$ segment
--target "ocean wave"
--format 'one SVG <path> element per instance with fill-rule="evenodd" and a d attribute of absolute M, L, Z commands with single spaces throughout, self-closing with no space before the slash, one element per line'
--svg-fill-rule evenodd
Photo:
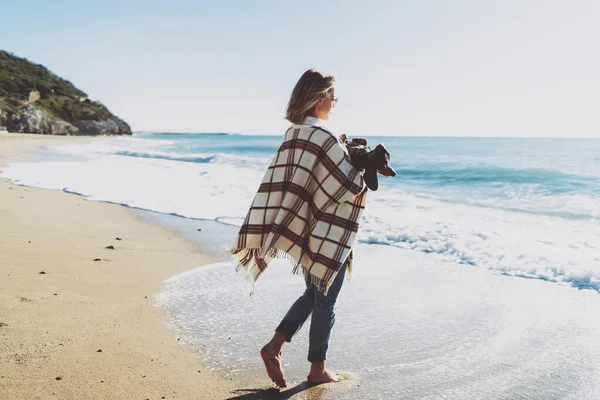
<path fill-rule="evenodd" d="M 126 150 L 122 151 L 117 151 L 112 153 L 119 156 L 123 156 L 144 158 L 161 159 L 165 160 L 178 161 L 200 163 L 210 163 L 215 159 L 215 155 L 188 154 L 183 155 L 179 153 L 159 152 L 151 152 L 129 151 Z"/>
<path fill-rule="evenodd" d="M 492 201 L 491 204 L 486 204 L 482 201 L 467 202 L 470 204 L 481 207 L 492 208 L 505 211 L 509 211 L 533 215 L 555 217 L 567 220 L 578 220 L 594 222 L 598 222 L 600 217 L 600 200 L 589 198 L 587 199 L 596 203 L 589 208 L 585 209 L 581 205 L 579 210 L 573 209 L 570 210 L 566 205 L 564 210 L 558 210 L 558 205 L 555 199 L 548 197 L 547 199 L 541 198 L 537 198 L 528 205 L 524 204 L 520 204 L 513 206 L 506 204 L 498 204 L 498 201 Z M 553 201 L 556 203 L 548 207 L 543 207 L 537 202 Z"/>
<path fill-rule="evenodd" d="M 515 276 L 534 277 L 576 287 L 584 287 L 600 290 L 600 221 L 600 200 L 579 190 L 574 193 L 549 195 L 535 179 L 542 180 L 575 181 L 582 177 L 540 169 L 517 169 L 483 166 L 470 168 L 445 165 L 420 164 L 416 167 L 398 168 L 398 178 L 384 181 L 378 192 L 369 193 L 369 203 L 359 234 L 359 241 L 366 244 L 377 243 L 414 250 L 459 263 Z M 159 212 L 192 218 L 216 220 L 221 223 L 240 226 L 256 192 L 270 158 L 240 154 L 227 154 L 219 152 L 180 152 L 170 149 L 182 144 L 160 140 L 129 138 L 125 140 L 103 141 L 83 145 L 60 147 L 55 150 L 81 155 L 70 161 L 11 164 L 2 170 L 3 176 L 25 185 L 72 191 L 86 196 L 91 200 L 112 202 Z M 473 178 L 479 180 L 477 185 L 450 185 L 452 181 L 472 182 Z M 442 190 L 438 192 L 421 184 L 428 181 L 435 188 L 434 179 Z M 507 182 L 523 174 L 519 179 L 530 183 L 512 185 Z M 397 182 L 409 181 L 413 179 L 410 191 Z M 505 180 L 485 186 L 486 180 Z M 593 181 L 585 181 L 589 188 L 595 188 Z M 450 187 L 457 188 L 458 195 L 453 196 Z"/>
<path fill-rule="evenodd" d="M 270 159 L 251 156 L 242 156 L 230 154 L 218 153 L 209 154 L 205 153 L 188 153 L 157 151 L 141 151 L 122 150 L 111 153 L 118 156 L 152 159 L 157 159 L 205 164 L 211 163 L 216 164 L 229 164 L 241 167 L 258 167 L 263 168 L 267 166 Z"/>
<path fill-rule="evenodd" d="M 600 195 L 600 179 L 594 176 L 576 175 L 554 170 L 534 168 L 526 168 L 522 169 L 483 165 L 473 166 L 457 166 L 453 164 L 440 164 L 436 165 L 424 165 L 420 168 L 402 167 L 396 168 L 401 179 L 431 185 L 465 185 L 469 186 L 480 185 L 538 185 L 555 193 L 575 191 L 592 186 Z"/>
<path fill-rule="evenodd" d="M 569 220 L 573 220 L 594 221 L 600 219 L 600 199 L 593 197 L 582 195 L 535 195 L 524 198 L 510 198 L 506 199 L 500 198 L 477 198 L 456 199 L 439 197 L 438 200 L 445 203 L 454 204 L 464 204 L 479 207 L 527 214 L 540 216 L 553 217 Z"/>
<path fill-rule="evenodd" d="M 437 200 L 406 197 L 394 203 L 378 201 L 366 210 L 358 238 L 360 243 L 377 244 L 423 252 L 448 261 L 490 270 L 509 275 L 541 279 L 580 288 L 586 288 L 600 291 L 600 221 L 565 220 L 561 218 L 525 214 L 518 212 L 476 208 L 462 204 L 441 203 Z"/>
<path fill-rule="evenodd" d="M 220 132 L 214 133 L 189 133 L 167 132 L 134 132 L 134 136 L 151 136 L 160 135 L 186 137 L 192 137 L 215 136 L 242 136 L 238 133 L 218 133 Z"/>
<path fill-rule="evenodd" d="M 551 194 L 536 187 L 521 187 L 499 186 L 494 190 L 478 188 L 451 190 L 444 188 L 436 194 L 431 191 L 424 191 L 422 187 L 415 185 L 410 186 L 400 185 L 393 187 L 382 185 L 381 190 L 388 192 L 387 198 L 397 198 L 409 195 L 425 201 L 433 200 L 446 204 L 459 206 L 463 205 L 486 209 L 513 212 L 544 217 L 555 217 L 568 220 L 578 220 L 596 222 L 600 219 L 600 196 L 575 193 L 561 194 Z"/>
<path fill-rule="evenodd" d="M 104 141 L 96 141 L 89 143 L 65 145 L 49 145 L 46 148 L 56 153 L 63 154 L 91 156 L 105 154 L 113 154 L 119 151 L 129 151 L 150 152 L 156 149 L 163 149 L 170 146 L 174 146 L 178 143 L 174 140 L 165 140 L 145 139 L 134 137 L 117 137 Z"/>

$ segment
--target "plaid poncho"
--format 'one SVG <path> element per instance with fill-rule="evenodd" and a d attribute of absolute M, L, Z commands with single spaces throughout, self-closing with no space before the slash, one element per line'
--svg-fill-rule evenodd
<path fill-rule="evenodd" d="M 326 293 L 344 262 L 348 259 L 348 270 L 352 267 L 351 248 L 355 241 L 366 200 L 366 191 L 361 172 L 352 166 L 346 148 L 336 136 L 314 123 L 320 120 L 308 117 L 304 125 L 293 125 L 286 132 L 281 145 L 265 175 L 230 252 L 235 258 L 237 271 L 244 275 L 251 291 L 255 282 L 274 258 L 284 258 L 292 263 L 294 273 L 303 273 L 306 279 L 317 286 L 321 292 Z"/>

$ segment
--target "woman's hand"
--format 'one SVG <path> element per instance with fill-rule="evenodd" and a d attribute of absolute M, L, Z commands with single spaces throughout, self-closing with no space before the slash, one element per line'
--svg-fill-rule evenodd
<path fill-rule="evenodd" d="M 353 138 L 350 145 L 353 146 L 367 146 L 368 144 L 367 139 L 365 138 Z"/>
<path fill-rule="evenodd" d="M 341 134 L 339 137 L 342 142 L 347 146 L 351 147 L 360 146 L 367 146 L 368 144 L 367 139 L 365 138 L 354 138 L 350 141 L 348 140 L 348 136 L 345 134 Z"/>

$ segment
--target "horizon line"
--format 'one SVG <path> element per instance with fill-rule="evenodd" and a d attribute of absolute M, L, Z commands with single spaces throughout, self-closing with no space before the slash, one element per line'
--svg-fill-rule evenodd
<path fill-rule="evenodd" d="M 385 137 L 420 138 L 455 138 L 478 139 L 587 139 L 596 140 L 600 139 L 600 136 L 596 137 L 572 136 L 573 137 L 561 136 L 477 136 L 443 135 L 422 135 L 418 136 L 412 135 L 391 135 L 365 134 L 363 135 L 354 135 L 353 137 Z M 279 134 L 251 133 L 223 132 L 173 132 L 155 131 L 142 130 L 138 131 L 133 131 L 132 135 L 139 134 L 154 134 L 177 135 L 197 135 L 242 136 L 271 136 L 275 137 L 279 136 L 283 136 L 283 133 Z"/>

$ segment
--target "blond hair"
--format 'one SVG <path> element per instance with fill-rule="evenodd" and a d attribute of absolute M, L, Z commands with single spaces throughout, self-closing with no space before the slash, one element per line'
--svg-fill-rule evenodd
<path fill-rule="evenodd" d="M 323 98 L 324 98 L 334 85 L 336 79 L 335 75 L 328 75 L 313 69 L 308 69 L 301 77 L 298 81 L 293 90 L 287 108 L 285 119 L 294 124 L 299 124 L 303 122 L 308 112 Z"/>

